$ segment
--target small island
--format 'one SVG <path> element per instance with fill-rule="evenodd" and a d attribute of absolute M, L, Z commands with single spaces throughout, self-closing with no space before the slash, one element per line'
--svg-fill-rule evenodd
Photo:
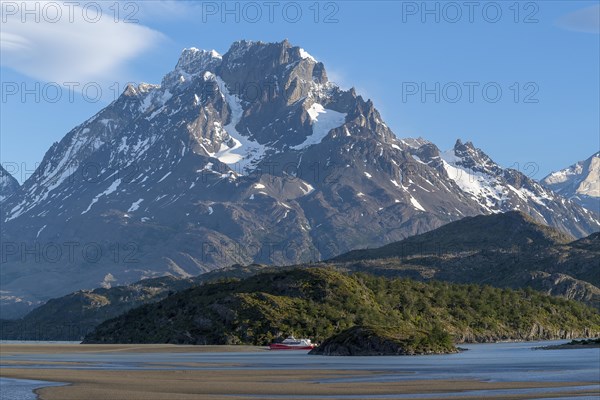
<path fill-rule="evenodd" d="M 567 343 L 558 345 L 545 346 L 536 348 L 537 349 L 547 350 L 568 349 L 572 349 L 595 348 L 600 348 L 600 338 L 594 338 L 596 339 L 591 339 L 573 340 Z"/>
<path fill-rule="evenodd" d="M 362 326 L 354 326 L 326 339 L 323 343 L 308 353 L 312 355 L 339 356 L 386 356 L 409 355 L 440 354 L 456 353 L 460 350 L 455 347 L 449 334 L 440 328 L 435 328 L 431 332 L 419 331 L 405 331 L 384 327 Z"/>

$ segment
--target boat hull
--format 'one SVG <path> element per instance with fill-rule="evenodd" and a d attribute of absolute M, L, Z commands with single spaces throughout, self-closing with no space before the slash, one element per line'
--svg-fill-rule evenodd
<path fill-rule="evenodd" d="M 277 344 L 273 344 L 269 345 L 269 349 L 272 350 L 310 350 L 314 348 L 315 347 L 314 345 L 306 346 L 301 346 L 287 345 L 279 343 L 275 343 Z"/>

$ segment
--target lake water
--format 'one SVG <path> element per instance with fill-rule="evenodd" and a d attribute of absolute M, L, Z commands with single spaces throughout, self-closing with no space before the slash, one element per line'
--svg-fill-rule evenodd
<path fill-rule="evenodd" d="M 18 368 L 65 368 L 65 366 L 48 365 L 44 363 L 62 361 L 84 363 L 66 368 L 81 369 L 135 370 L 196 369 L 224 370 L 239 369 L 306 369 L 378 370 L 384 373 L 375 375 L 350 378 L 314 378 L 318 382 L 379 382 L 422 379 L 464 380 L 469 379 L 497 382 L 533 381 L 540 382 L 551 382 L 586 381 L 599 383 L 591 387 L 600 391 L 600 349 L 533 350 L 534 347 L 560 343 L 565 341 L 509 343 L 461 345 L 469 351 L 448 355 L 381 357 L 339 357 L 309 356 L 304 352 L 288 351 L 282 352 L 216 353 L 101 353 L 4 356 L 1 360 L 19 360 L 36 361 L 36 365 L 20 366 Z M 0 383 L 2 389 L 0 399 L 35 399 L 30 396 L 33 385 L 46 386 L 42 383 L 1 378 Z M 516 390 L 474 391 L 469 393 L 476 397 L 485 397 L 491 395 L 527 394 L 535 398 L 536 389 L 515 389 Z M 225 366 L 187 367 L 147 365 L 154 364 L 190 363 L 193 362 L 231 364 Z M 454 394 L 447 393 L 437 395 L 409 396 L 425 398 L 451 398 Z M 555 388 L 556 399 L 561 398 L 559 393 L 573 388 Z M 5 397 L 3 393 L 11 393 L 13 397 Z M 385 399 L 391 396 L 371 397 Z M 2 365 L 3 369 L 12 365 Z M 393 398 L 403 398 L 396 394 Z M 345 398 L 359 398 L 350 396 Z"/>

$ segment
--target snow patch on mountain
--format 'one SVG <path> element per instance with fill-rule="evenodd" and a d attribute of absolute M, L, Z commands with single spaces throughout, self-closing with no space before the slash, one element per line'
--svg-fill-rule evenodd
<path fill-rule="evenodd" d="M 140 199 L 137 201 L 132 203 L 132 204 L 127 211 L 128 212 L 133 212 L 140 208 L 139 207 L 140 203 L 143 202 L 144 199 Z"/>
<path fill-rule="evenodd" d="M 312 61 L 316 62 L 316 59 L 306 51 L 302 48 L 299 49 L 301 58 L 306 59 L 308 59 Z"/>
<path fill-rule="evenodd" d="M 495 177 L 479 172 L 474 171 L 460 166 L 461 158 L 456 156 L 453 150 L 440 153 L 443 165 L 449 178 L 455 182 L 461 190 L 471 195 L 473 199 L 477 201 L 489 212 L 497 213 L 503 211 L 497 206 L 502 203 L 505 197 L 502 187 Z"/>
<path fill-rule="evenodd" d="M 78 127 L 74 133 L 68 146 L 57 158 L 46 164 L 42 173 L 44 177 L 40 183 L 32 186 L 27 195 L 22 198 L 21 202 L 11 209 L 5 221 L 9 221 L 29 211 L 47 199 L 51 193 L 57 188 L 76 171 L 81 154 L 94 152 L 102 146 L 103 142 L 97 137 L 89 135 L 90 129 L 86 124 L 90 125 L 97 121 L 98 117 L 97 115 Z"/>
<path fill-rule="evenodd" d="M 425 212 L 426 211 L 424 207 L 413 197 L 411 197 L 410 200 L 411 203 L 415 209 Z"/>
<path fill-rule="evenodd" d="M 326 137 L 331 130 L 344 124 L 346 120 L 347 114 L 324 108 L 320 103 L 313 103 L 307 112 L 311 120 L 312 130 L 312 135 L 308 136 L 303 143 L 292 147 L 295 150 L 300 150 L 319 143 Z"/>
<path fill-rule="evenodd" d="M 311 193 L 315 190 L 313 186 L 308 183 L 303 181 L 303 182 L 300 183 L 300 186 L 299 186 L 305 196 Z"/>
<path fill-rule="evenodd" d="M 36 235 L 36 239 L 39 238 L 39 237 L 41 233 L 47 226 L 48 225 L 43 225 L 38 231 Z"/>
<path fill-rule="evenodd" d="M 238 173 L 243 174 L 260 160 L 264 155 L 266 147 L 238 132 L 236 128 L 242 117 L 244 112 L 241 100 L 238 96 L 230 93 L 224 81 L 220 77 L 215 76 L 218 86 L 228 105 L 231 112 L 230 122 L 223 128 L 231 140 L 222 143 L 218 152 L 210 154 L 213 157 L 228 165 Z"/>
<path fill-rule="evenodd" d="M 90 211 L 93 205 L 96 204 L 101 197 L 110 195 L 111 193 L 115 192 L 121 183 L 121 179 L 119 178 L 112 182 L 110 186 L 103 192 L 99 194 L 95 197 L 94 198 L 88 206 L 86 210 L 84 210 L 81 214 L 85 214 Z"/>

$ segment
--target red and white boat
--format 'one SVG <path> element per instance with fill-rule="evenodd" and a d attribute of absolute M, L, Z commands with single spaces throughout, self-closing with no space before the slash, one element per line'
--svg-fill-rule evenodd
<path fill-rule="evenodd" d="M 310 350 L 317 346 L 312 343 L 310 339 L 297 339 L 292 336 L 290 336 L 283 341 L 284 342 L 270 344 L 269 348 L 272 350 Z"/>

